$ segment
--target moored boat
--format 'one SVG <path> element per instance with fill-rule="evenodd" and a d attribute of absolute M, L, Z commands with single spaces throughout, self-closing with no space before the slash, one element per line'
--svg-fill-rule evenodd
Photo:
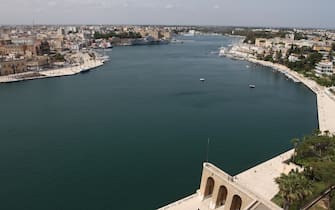
<path fill-rule="evenodd" d="M 86 73 L 90 71 L 92 69 L 88 68 L 84 68 L 84 69 L 79 72 L 82 73 Z"/>
<path fill-rule="evenodd" d="M 225 56 L 226 54 L 227 49 L 223 47 L 222 47 L 220 48 L 219 49 L 219 56 Z"/>
<path fill-rule="evenodd" d="M 257 86 L 252 84 L 251 84 L 250 83 L 249 88 L 255 88 Z"/>

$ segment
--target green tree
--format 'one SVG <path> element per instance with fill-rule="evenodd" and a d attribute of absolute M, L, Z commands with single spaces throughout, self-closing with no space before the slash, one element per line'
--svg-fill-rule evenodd
<path fill-rule="evenodd" d="M 306 39 L 307 38 L 303 33 L 299 33 L 295 32 L 294 35 L 294 39 L 297 40 Z"/>
<path fill-rule="evenodd" d="M 315 130 L 314 128 L 312 135 L 317 136 L 321 134 L 321 131 L 320 130 L 316 128 Z"/>
<path fill-rule="evenodd" d="M 57 53 L 54 58 L 56 60 L 54 61 L 61 62 L 65 61 L 64 55 L 63 55 L 59 53 Z"/>
<path fill-rule="evenodd" d="M 265 56 L 264 60 L 267 61 L 273 62 L 273 55 L 271 52 L 270 54 Z"/>
<path fill-rule="evenodd" d="M 283 201 L 282 205 L 285 210 L 288 210 L 292 204 L 296 203 L 301 206 L 301 202 L 308 196 L 312 194 L 312 184 L 310 180 L 306 178 L 303 174 L 295 170 L 296 171 L 291 171 L 288 175 L 284 174 L 281 174 L 281 176 L 275 179 L 276 182 L 279 186 L 279 196 L 282 200 Z"/>
<path fill-rule="evenodd" d="M 292 156 L 293 162 L 294 162 L 296 154 L 296 149 L 300 141 L 300 139 L 298 138 L 293 138 L 291 141 L 291 142 L 294 146 L 294 150 L 293 157 Z"/>
<path fill-rule="evenodd" d="M 303 167 L 304 171 L 303 172 L 293 171 L 286 175 L 282 175 L 275 180 L 279 185 L 280 190 L 276 197 L 279 204 L 285 207 L 285 209 L 300 209 L 298 208 L 315 198 L 326 189 L 330 186 L 335 185 L 335 136 L 333 136 L 327 132 L 321 133 L 320 130 L 315 130 L 312 135 L 306 136 L 302 138 L 298 141 L 298 139 L 292 139 L 292 142 L 295 146 L 295 152 L 293 162 Z M 331 209 L 335 209 L 335 202 L 333 199 Z"/>
<path fill-rule="evenodd" d="M 280 51 L 276 53 L 276 61 L 277 59 L 278 63 L 282 64 L 280 63 L 283 63 L 282 55 L 283 56 L 281 49 Z"/>

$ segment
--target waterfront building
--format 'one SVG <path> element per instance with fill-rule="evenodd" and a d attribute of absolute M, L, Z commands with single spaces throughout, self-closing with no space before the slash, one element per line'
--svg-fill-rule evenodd
<path fill-rule="evenodd" d="M 56 39 L 51 39 L 48 41 L 50 46 L 50 50 L 58 51 L 62 51 L 61 50 L 63 47 L 63 38 L 54 38 Z"/>
<path fill-rule="evenodd" d="M 295 40 L 293 43 L 289 43 L 289 45 L 292 45 L 293 44 L 299 47 L 313 47 L 315 44 L 315 42 L 311 40 L 306 40 L 302 39 L 300 40 Z"/>
<path fill-rule="evenodd" d="M 24 50 L 23 45 L 19 45 L 9 44 L 10 45 L 6 45 L 0 46 L 0 55 L 19 54 L 22 55 L 24 54 Z"/>
<path fill-rule="evenodd" d="M 14 44 L 7 44 L 5 45 L 0 45 L 0 55 L 12 55 L 10 54 L 19 55 L 24 55 L 30 57 L 34 55 L 36 55 L 36 45 L 34 44 L 24 44 L 20 45 Z"/>
<path fill-rule="evenodd" d="M 326 75 L 330 76 L 334 74 L 334 72 L 333 63 L 330 61 L 323 61 L 319 62 L 316 66 L 315 71 L 316 75 L 320 76 L 325 75 Z"/>
<path fill-rule="evenodd" d="M 332 51 L 332 47 L 331 46 L 321 45 L 314 45 L 313 48 L 313 50 L 318 51 L 322 51 L 331 52 Z"/>
<path fill-rule="evenodd" d="M 27 61 L 27 70 L 39 70 L 47 68 L 50 64 L 50 60 L 48 56 L 38 56 L 34 57 L 34 59 Z"/>
<path fill-rule="evenodd" d="M 298 55 L 292 54 L 290 56 L 289 54 L 288 61 L 291 62 L 296 62 L 302 60 L 300 59 L 299 59 Z"/>
<path fill-rule="evenodd" d="M 25 59 L 21 58 L 17 59 L 5 60 L 0 61 L 0 76 L 2 76 L 12 74 L 21 73 L 27 71 L 27 64 Z"/>
<path fill-rule="evenodd" d="M 22 37 L 18 38 L 13 38 L 11 39 L 11 43 L 12 43 L 16 45 L 33 45 L 35 43 L 35 39 L 31 37 Z"/>
<path fill-rule="evenodd" d="M 160 31 L 156 29 L 150 29 L 152 30 L 148 30 L 148 35 L 152 37 L 156 40 L 160 39 L 161 37 Z"/>
<path fill-rule="evenodd" d="M 255 46 L 260 47 L 266 47 L 266 43 L 267 39 L 261 38 L 256 38 L 255 41 Z"/>
<path fill-rule="evenodd" d="M 60 35 L 61 36 L 65 35 L 65 31 L 64 28 L 58 28 L 57 31 L 57 35 Z"/>
<path fill-rule="evenodd" d="M 164 31 L 163 30 L 162 35 L 164 38 L 165 39 L 171 39 L 173 35 L 174 34 L 170 31 Z"/>

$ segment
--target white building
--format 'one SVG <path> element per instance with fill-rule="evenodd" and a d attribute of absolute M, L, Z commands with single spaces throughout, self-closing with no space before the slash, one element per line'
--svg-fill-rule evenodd
<path fill-rule="evenodd" d="M 296 55 L 291 54 L 288 58 L 289 62 L 295 62 L 300 61 L 299 57 Z"/>
<path fill-rule="evenodd" d="M 329 61 L 323 61 L 319 62 L 316 66 L 315 71 L 318 76 L 325 75 L 329 75 L 330 77 L 333 73 L 334 75 L 333 63 Z"/>

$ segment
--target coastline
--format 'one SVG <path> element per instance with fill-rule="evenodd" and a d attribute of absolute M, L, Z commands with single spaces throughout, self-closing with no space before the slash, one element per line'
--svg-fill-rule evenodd
<path fill-rule="evenodd" d="M 275 180 L 275 178 L 280 176 L 280 174 L 287 174 L 292 170 L 301 170 L 300 167 L 292 163 L 287 163 L 287 161 L 294 153 L 294 149 L 290 149 L 264 162 L 258 164 L 238 174 L 233 177 L 236 183 L 240 186 L 258 196 L 256 204 L 261 201 L 272 207 L 270 209 L 282 209 L 270 200 L 279 192 L 279 188 Z M 329 131 L 329 133 L 335 135 L 335 98 L 326 87 L 322 87 L 314 81 L 305 77 L 283 65 L 277 64 L 248 57 L 248 55 L 243 56 L 239 53 L 235 54 L 230 52 L 225 52 L 224 56 L 232 59 L 243 60 L 256 64 L 272 68 L 277 71 L 282 73 L 296 83 L 301 83 L 311 90 L 316 95 L 317 103 L 319 128 L 321 132 Z M 202 200 L 199 189 L 196 193 L 177 201 L 176 201 L 157 209 L 160 210 L 171 209 L 171 210 L 194 209 L 207 209 L 211 206 L 209 200 Z"/>
<path fill-rule="evenodd" d="M 29 71 L 22 73 L 8 75 L 4 76 L 0 76 L 0 83 L 10 83 L 24 81 L 30 80 L 41 79 L 56 77 L 69 76 L 74 75 L 94 69 L 99 67 L 103 65 L 105 63 L 101 60 L 85 60 L 83 65 L 77 65 L 73 66 L 47 70 L 43 71 Z"/>
<path fill-rule="evenodd" d="M 328 132 L 333 135 L 335 135 L 335 96 L 330 93 L 329 89 L 325 87 L 321 86 L 314 81 L 307 78 L 297 72 L 292 70 L 284 65 L 273 63 L 268 61 L 258 60 L 249 56 L 248 54 L 244 53 L 240 53 L 234 50 L 230 50 L 221 55 L 229 58 L 243 60 L 253 63 L 272 68 L 273 69 L 284 74 L 293 81 L 297 83 L 301 83 L 311 90 L 316 95 L 318 112 L 318 118 L 319 130 L 322 132 Z"/>

